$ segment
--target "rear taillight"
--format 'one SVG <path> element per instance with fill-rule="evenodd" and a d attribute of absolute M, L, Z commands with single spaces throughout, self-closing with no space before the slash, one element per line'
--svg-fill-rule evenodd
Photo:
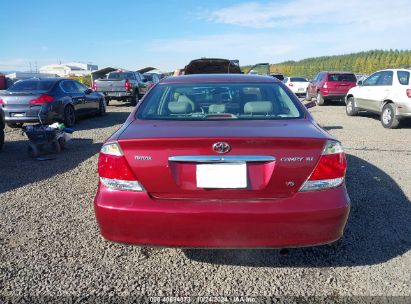
<path fill-rule="evenodd" d="M 92 89 L 95 91 L 97 91 L 97 83 L 95 82 L 94 81 Z"/>
<path fill-rule="evenodd" d="M 0 105 L 5 105 L 6 103 L 6 101 L 0 98 Z"/>
<path fill-rule="evenodd" d="M 311 191 L 320 190 L 337 187 L 341 185 L 344 181 L 346 170 L 347 164 L 345 154 L 343 150 L 342 146 L 339 142 L 333 141 L 327 141 L 320 158 L 315 168 L 308 179 L 303 185 L 299 191 Z"/>
<path fill-rule="evenodd" d="M 408 98 L 411 98 L 411 89 L 407 89 L 406 92 Z"/>
<path fill-rule="evenodd" d="M 293 83 L 289 83 L 289 86 L 292 87 L 293 85 Z"/>
<path fill-rule="evenodd" d="M 100 152 L 98 163 L 98 172 L 100 179 L 101 183 L 105 186 L 109 188 L 117 190 L 130 191 L 143 191 L 142 187 L 135 177 L 129 166 L 125 157 L 118 143 L 110 143 L 103 145 L 103 146 Z"/>
<path fill-rule="evenodd" d="M 130 91 L 131 89 L 131 84 L 128 79 L 127 81 L 126 79 L 125 84 L 125 89 L 126 91 Z"/>
<path fill-rule="evenodd" d="M 54 98 L 52 96 L 48 95 L 44 94 L 46 95 L 42 95 L 39 97 L 30 101 L 29 104 L 34 105 L 39 105 L 47 103 L 50 103 L 54 101 Z"/>
<path fill-rule="evenodd" d="M 328 88 L 328 85 L 326 81 L 323 85 L 324 90 L 325 89 Z"/>

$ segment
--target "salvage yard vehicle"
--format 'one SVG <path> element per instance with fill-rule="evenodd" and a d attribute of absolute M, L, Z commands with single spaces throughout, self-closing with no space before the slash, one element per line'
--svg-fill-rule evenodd
<path fill-rule="evenodd" d="M 77 117 L 92 114 L 103 115 L 106 110 L 103 94 L 94 92 L 79 82 L 74 80 L 62 78 L 34 78 L 18 81 L 0 94 L 0 102 L 4 115 L 6 124 L 13 128 L 22 127 L 24 123 L 44 123 L 63 122 L 66 126 L 70 127 L 74 126 Z"/>
<path fill-rule="evenodd" d="M 306 78 L 302 77 L 286 77 L 283 81 L 289 88 L 291 91 L 299 97 L 305 97 L 309 83 L 309 82 Z"/>
<path fill-rule="evenodd" d="M 350 116 L 355 116 L 361 111 L 367 111 L 380 114 L 381 122 L 384 128 L 397 128 L 403 118 L 411 118 L 411 91 L 410 76 L 411 70 L 405 69 L 387 69 L 376 72 L 363 81 L 359 81 L 358 85 L 348 91 L 346 98 L 346 113 Z"/>
<path fill-rule="evenodd" d="M 192 60 L 189 64 L 185 66 L 184 71 L 184 75 L 199 74 L 222 74 L 230 73 L 238 74 L 242 73 L 239 64 L 239 60 L 234 60 L 214 58 L 202 58 L 198 59 Z"/>
<path fill-rule="evenodd" d="M 351 88 L 356 86 L 357 82 L 356 76 L 350 72 L 332 72 L 324 71 L 319 73 L 318 73 L 316 77 L 309 83 L 306 95 L 306 100 L 310 100 L 315 97 L 318 105 L 320 106 L 324 105 L 328 101 L 334 100 L 343 101 L 347 93 Z"/>
<path fill-rule="evenodd" d="M 99 79 L 95 80 L 93 84 L 93 88 L 95 91 L 103 93 L 105 96 L 107 106 L 111 100 L 115 100 L 130 101 L 131 105 L 135 106 L 140 98 L 148 91 L 151 86 L 149 81 L 140 73 L 131 71 L 118 70 L 113 72 L 108 73 L 106 79 Z"/>
<path fill-rule="evenodd" d="M 285 77 L 284 76 L 283 74 L 275 73 L 271 73 L 270 70 L 270 64 L 268 63 L 258 63 L 251 67 L 247 73 L 247 74 L 258 75 L 264 75 L 274 77 L 281 81 L 283 81 Z"/>
<path fill-rule="evenodd" d="M 342 236 L 350 208 L 350 201 L 345 187 L 346 158 L 341 143 L 321 128 L 296 96 L 280 81 L 272 77 L 236 74 L 194 75 L 165 78 L 152 88 L 141 103 L 134 109 L 121 129 L 111 136 L 101 148 L 98 163 L 99 184 L 94 203 L 96 217 L 102 236 L 112 241 L 143 245 L 190 247 L 252 248 L 259 247 L 275 248 L 318 245 L 333 242 Z"/>

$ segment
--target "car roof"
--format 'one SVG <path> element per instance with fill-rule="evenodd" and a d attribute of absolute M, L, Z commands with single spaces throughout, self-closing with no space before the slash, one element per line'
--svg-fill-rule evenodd
<path fill-rule="evenodd" d="M 35 80 L 40 81 L 54 81 L 56 82 L 62 80 L 67 80 L 66 78 L 52 77 L 43 77 L 45 78 L 37 77 L 33 77 L 31 78 L 22 79 L 19 81 L 31 81 Z"/>
<path fill-rule="evenodd" d="M 262 83 L 260 82 L 269 83 L 278 83 L 282 82 L 273 77 L 269 76 L 265 76 L 242 74 L 193 74 L 189 75 L 185 75 L 172 77 L 168 77 L 159 82 L 163 84 L 176 83 L 201 83 L 224 82 L 229 83 L 231 82 L 236 83 L 240 82 L 249 83 Z"/>
<path fill-rule="evenodd" d="M 376 72 L 387 71 L 405 71 L 410 72 L 411 70 L 411 69 L 403 68 L 387 68 L 389 69 L 384 69 L 376 71 Z"/>
<path fill-rule="evenodd" d="M 353 72 L 345 71 L 324 71 L 325 73 L 334 74 L 354 74 Z"/>

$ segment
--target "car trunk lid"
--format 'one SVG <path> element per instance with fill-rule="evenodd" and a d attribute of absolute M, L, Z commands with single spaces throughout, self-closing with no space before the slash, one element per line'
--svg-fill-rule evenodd
<path fill-rule="evenodd" d="M 138 180 L 152 197 L 160 199 L 174 199 L 239 200 L 243 199 L 254 200 L 288 197 L 297 192 L 314 168 L 320 156 L 326 140 L 325 133 L 306 119 L 291 123 L 279 121 L 245 121 L 171 122 L 135 121 L 123 132 L 118 141 L 129 165 Z M 221 179 L 220 177 L 233 179 L 234 187 L 217 188 L 211 179 Z M 218 154 L 212 147 L 217 143 L 227 143 L 231 147 L 228 153 Z M 212 185 L 204 186 L 204 182 Z"/>

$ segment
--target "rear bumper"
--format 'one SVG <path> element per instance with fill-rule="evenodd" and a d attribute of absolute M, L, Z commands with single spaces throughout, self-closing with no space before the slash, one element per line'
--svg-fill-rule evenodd
<path fill-rule="evenodd" d="M 346 94 L 347 93 L 338 93 L 326 91 L 322 91 L 321 93 L 324 98 L 343 100 L 345 100 Z"/>
<path fill-rule="evenodd" d="M 117 98 L 128 98 L 132 96 L 132 94 L 131 92 L 127 92 L 123 91 L 125 92 L 104 92 L 104 94 L 106 97 Z"/>
<path fill-rule="evenodd" d="M 311 246 L 333 242 L 341 237 L 349 214 L 350 202 L 345 186 L 323 191 L 298 193 L 291 198 L 259 201 L 217 201 L 173 200 L 159 200 L 153 199 L 143 192 L 137 193 L 116 191 L 108 189 L 100 185 L 94 201 L 96 217 L 103 237 L 112 241 L 149 246 L 235 248 L 269 248 Z"/>
<path fill-rule="evenodd" d="M 56 121 L 57 119 L 62 118 L 56 111 L 49 107 L 42 107 L 37 107 L 8 107 L 4 109 L 4 119 L 6 123 L 33 123 L 41 121 L 46 122 Z"/>
<path fill-rule="evenodd" d="M 400 117 L 411 117 L 411 103 L 409 102 L 405 103 L 400 103 L 396 104 L 397 111 L 396 115 Z"/>

